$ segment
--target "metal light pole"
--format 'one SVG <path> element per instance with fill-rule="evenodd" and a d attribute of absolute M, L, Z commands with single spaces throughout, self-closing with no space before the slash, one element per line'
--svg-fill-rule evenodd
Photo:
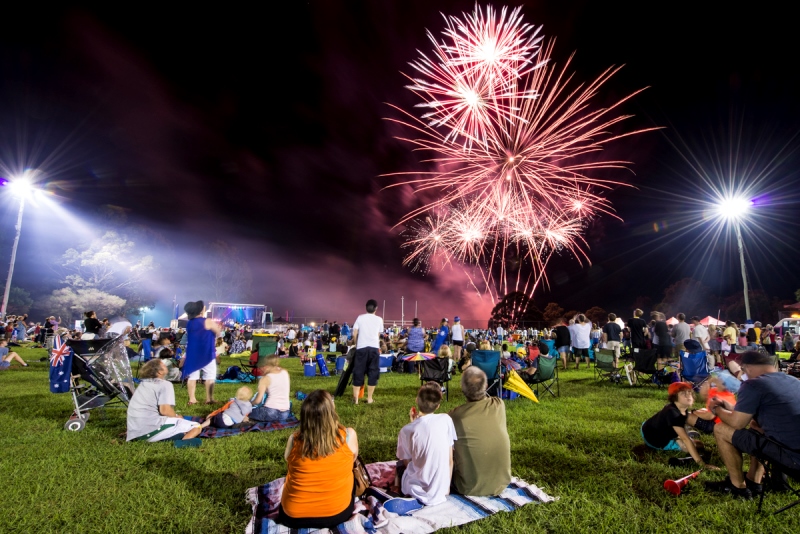
<path fill-rule="evenodd" d="M 717 207 L 719 215 L 733 225 L 735 230 L 740 260 L 744 291 L 744 300 L 746 316 L 746 322 L 749 323 L 751 319 L 748 290 L 748 286 L 745 262 L 743 242 L 741 231 L 741 221 L 746 217 L 748 212 L 753 205 L 753 201 L 739 196 L 731 196 L 720 201 Z"/>
<path fill-rule="evenodd" d="M 749 323 L 751 319 L 748 290 L 748 286 L 745 262 L 743 243 L 739 222 L 737 220 L 734 224 L 736 233 L 741 267 L 744 291 L 744 300 L 746 315 L 746 322 Z"/>
<path fill-rule="evenodd" d="M 0 317 L 5 318 L 7 309 L 16 257 L 21 230 L 25 199 L 24 195 L 20 195 L 20 204 L 17 222 L 15 227 L 16 233 L 13 245 L 9 269 L 2 303 L 2 308 L 0 308 Z"/>

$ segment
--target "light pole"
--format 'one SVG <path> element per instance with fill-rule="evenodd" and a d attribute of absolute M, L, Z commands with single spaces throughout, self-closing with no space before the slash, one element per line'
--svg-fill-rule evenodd
<path fill-rule="evenodd" d="M 736 235 L 744 290 L 744 300 L 746 316 L 746 322 L 749 323 L 751 319 L 748 290 L 748 286 L 743 243 L 741 232 L 741 222 L 746 216 L 750 208 L 753 204 L 752 200 L 749 200 L 742 197 L 730 197 L 725 199 L 719 204 L 718 209 L 719 214 L 731 223 L 734 227 Z"/>
<path fill-rule="evenodd" d="M 27 171 L 20 176 L 11 178 L 5 185 L 11 190 L 14 195 L 18 197 L 20 202 L 17 221 L 15 228 L 15 237 L 13 245 L 8 274 L 3 297 L 2 305 L 0 308 L 0 317 L 5 318 L 7 309 L 16 257 L 20 236 L 26 197 L 32 193 L 34 189 L 29 176 L 30 171 Z"/>

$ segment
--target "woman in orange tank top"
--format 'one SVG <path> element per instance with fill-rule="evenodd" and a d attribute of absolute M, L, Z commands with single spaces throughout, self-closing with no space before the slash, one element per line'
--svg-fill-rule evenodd
<path fill-rule="evenodd" d="M 332 396 L 327 391 L 317 390 L 308 395 L 301 406 L 300 429 L 289 438 L 285 452 L 288 468 L 280 504 L 277 522 L 291 528 L 323 528 L 332 527 L 346 521 L 352 516 L 354 505 L 354 481 L 352 472 L 354 461 L 358 453 L 358 443 L 355 431 L 340 424 Z"/>

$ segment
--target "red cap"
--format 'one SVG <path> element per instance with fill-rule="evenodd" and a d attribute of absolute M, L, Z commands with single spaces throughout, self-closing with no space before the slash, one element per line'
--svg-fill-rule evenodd
<path fill-rule="evenodd" d="M 692 385 L 686 382 L 675 382 L 669 385 L 668 391 L 668 395 L 671 396 L 675 395 L 682 391 L 688 390 L 692 390 Z"/>

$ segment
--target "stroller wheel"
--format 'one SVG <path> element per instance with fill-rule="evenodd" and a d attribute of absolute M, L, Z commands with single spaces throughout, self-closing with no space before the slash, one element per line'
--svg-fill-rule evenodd
<path fill-rule="evenodd" d="M 76 432 L 83 430 L 85 424 L 85 420 L 81 418 L 70 418 L 64 426 L 64 429 L 69 431 Z"/>
<path fill-rule="evenodd" d="M 90 414 L 91 413 L 87 411 L 79 415 L 73 415 L 73 418 L 77 418 L 76 417 L 81 419 L 85 422 L 84 423 L 89 420 Z"/>

